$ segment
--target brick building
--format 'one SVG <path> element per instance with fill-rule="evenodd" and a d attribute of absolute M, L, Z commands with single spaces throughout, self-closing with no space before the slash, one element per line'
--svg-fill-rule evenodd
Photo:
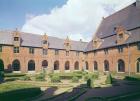
<path fill-rule="evenodd" d="M 126 73 L 124 72 L 140 73 L 140 2 L 135 2 L 127 7 L 107 17 L 102 19 L 101 23 L 94 36 L 90 42 L 76 41 L 71 40 L 67 37 L 66 39 L 60 39 L 55 37 L 47 36 L 46 34 L 42 35 L 38 35 L 27 33 L 21 32 L 17 30 L 13 31 L 0 31 L 0 66 L 6 70 L 10 70 L 14 72 L 40 72 L 44 67 L 47 71 L 58 72 L 68 72 L 78 70 L 86 70 L 91 72 L 95 71 L 106 72 L 110 71 L 113 72 Z"/>

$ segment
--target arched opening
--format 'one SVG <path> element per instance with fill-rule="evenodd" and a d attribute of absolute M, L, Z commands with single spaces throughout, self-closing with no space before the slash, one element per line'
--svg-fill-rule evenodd
<path fill-rule="evenodd" d="M 0 71 L 4 71 L 4 64 L 3 60 L 0 59 Z"/>
<path fill-rule="evenodd" d="M 140 58 L 137 59 L 136 68 L 136 72 L 139 73 L 140 73 Z"/>
<path fill-rule="evenodd" d="M 47 68 L 48 66 L 48 61 L 47 60 L 43 60 L 42 62 L 42 66 L 43 68 Z"/>
<path fill-rule="evenodd" d="M 125 64 L 123 60 L 121 59 L 119 59 L 118 62 L 118 72 L 125 72 Z"/>
<path fill-rule="evenodd" d="M 59 61 L 55 61 L 54 64 L 54 70 L 59 70 Z"/>
<path fill-rule="evenodd" d="M 105 71 L 109 71 L 109 62 L 110 61 L 106 60 L 104 62 L 104 69 Z"/>
<path fill-rule="evenodd" d="M 35 69 L 35 64 L 34 60 L 30 60 L 28 63 L 28 70 L 30 71 L 34 71 Z"/>
<path fill-rule="evenodd" d="M 85 64 L 86 66 L 86 70 L 90 69 L 89 68 L 88 62 L 86 60 Z"/>
<path fill-rule="evenodd" d="M 94 61 L 94 70 L 98 70 L 98 65 L 96 61 Z"/>
<path fill-rule="evenodd" d="M 79 70 L 79 62 L 77 60 L 74 65 L 74 69 L 77 70 Z"/>
<path fill-rule="evenodd" d="M 70 63 L 71 62 L 67 61 L 65 63 L 65 70 L 69 70 L 70 68 Z"/>
<path fill-rule="evenodd" d="M 16 59 L 16 61 L 15 59 L 12 63 L 12 70 L 15 71 L 20 71 L 20 61 Z"/>

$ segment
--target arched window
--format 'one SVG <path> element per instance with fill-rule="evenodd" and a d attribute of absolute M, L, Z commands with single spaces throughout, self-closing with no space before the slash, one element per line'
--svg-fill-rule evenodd
<path fill-rule="evenodd" d="M 121 59 L 119 59 L 118 62 L 118 72 L 125 72 L 125 64 L 123 60 Z"/>
<path fill-rule="evenodd" d="M 13 71 L 20 71 L 20 61 L 16 59 L 16 61 L 15 59 L 12 63 L 12 67 Z"/>
<path fill-rule="evenodd" d="M 4 71 L 4 64 L 3 60 L 0 59 L 0 71 Z"/>
<path fill-rule="evenodd" d="M 140 73 L 140 58 L 137 59 L 136 68 L 136 72 L 139 73 Z"/>
<path fill-rule="evenodd" d="M 109 64 L 108 60 L 105 60 L 104 63 L 104 69 L 105 71 L 109 71 Z"/>
<path fill-rule="evenodd" d="M 98 70 L 98 65 L 96 61 L 94 61 L 94 70 Z"/>
<path fill-rule="evenodd" d="M 47 68 L 48 66 L 48 61 L 47 60 L 43 60 L 42 62 L 42 66 L 43 68 Z"/>
<path fill-rule="evenodd" d="M 77 60 L 74 65 L 75 70 L 79 70 L 79 62 Z"/>
<path fill-rule="evenodd" d="M 35 64 L 34 60 L 30 60 L 28 63 L 28 70 L 30 71 L 34 71 L 35 69 Z"/>
<path fill-rule="evenodd" d="M 70 63 L 71 62 L 67 61 L 65 63 L 65 70 L 69 70 L 70 68 Z"/>
<path fill-rule="evenodd" d="M 55 61 L 54 64 L 54 70 L 59 70 L 59 61 Z"/>
<path fill-rule="evenodd" d="M 90 69 L 89 68 L 88 62 L 86 60 L 85 64 L 86 66 L 86 70 Z"/>

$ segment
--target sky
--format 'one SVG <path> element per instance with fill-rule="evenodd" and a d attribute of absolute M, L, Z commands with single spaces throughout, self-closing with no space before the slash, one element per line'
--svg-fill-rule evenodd
<path fill-rule="evenodd" d="M 78 40 L 82 39 L 84 41 L 90 41 L 95 34 L 97 29 L 103 18 L 104 16 L 104 18 L 114 13 L 135 2 L 135 0 L 0 0 L 0 30 L 13 30 L 17 28 L 21 31 L 30 33 L 39 34 L 43 35 L 45 33 L 50 36 L 56 36 L 54 37 L 64 38 L 68 37 L 73 40 Z"/>

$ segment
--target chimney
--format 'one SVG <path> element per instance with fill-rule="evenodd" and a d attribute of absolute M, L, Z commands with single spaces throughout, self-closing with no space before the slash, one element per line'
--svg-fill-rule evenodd
<path fill-rule="evenodd" d="M 80 39 L 80 42 L 82 42 L 82 39 Z"/>
<path fill-rule="evenodd" d="M 136 7 L 140 7 L 140 0 L 136 0 Z"/>

